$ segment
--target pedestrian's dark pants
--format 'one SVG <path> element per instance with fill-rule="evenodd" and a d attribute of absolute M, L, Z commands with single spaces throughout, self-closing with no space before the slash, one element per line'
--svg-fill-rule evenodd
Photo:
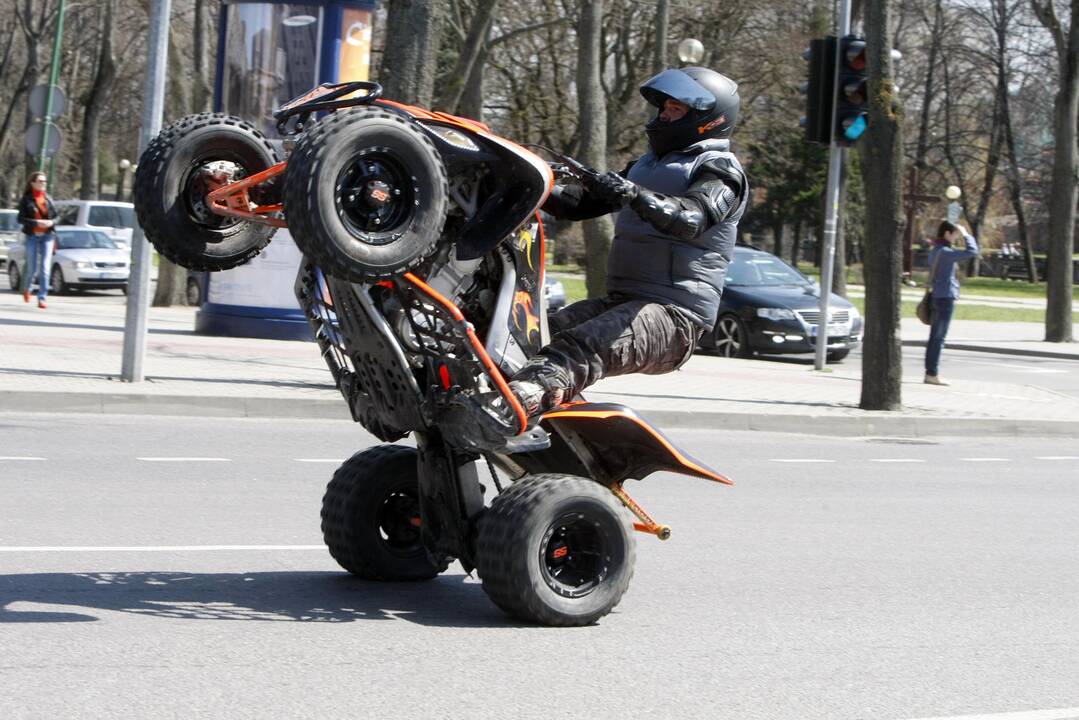
<path fill-rule="evenodd" d="M 660 374 L 675 370 L 689 359 L 702 332 L 701 328 L 674 306 L 616 295 L 583 300 L 566 307 L 548 319 L 553 339 L 512 379 L 535 382 L 549 389 L 563 388 L 567 400 L 604 377 L 631 373 Z"/>
<path fill-rule="evenodd" d="M 954 310 L 955 298 L 933 298 L 931 320 L 930 335 L 926 347 L 925 364 L 926 374 L 934 376 L 939 374 L 939 363 L 945 340 Z"/>

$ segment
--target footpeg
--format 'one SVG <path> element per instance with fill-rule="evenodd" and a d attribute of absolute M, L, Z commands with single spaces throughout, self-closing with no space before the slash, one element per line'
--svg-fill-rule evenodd
<path fill-rule="evenodd" d="M 640 532 L 651 534 L 664 541 L 669 539 L 672 533 L 670 526 L 657 524 L 640 505 L 629 496 L 619 482 L 608 487 L 619 499 L 640 521 L 633 524 L 634 529 Z"/>

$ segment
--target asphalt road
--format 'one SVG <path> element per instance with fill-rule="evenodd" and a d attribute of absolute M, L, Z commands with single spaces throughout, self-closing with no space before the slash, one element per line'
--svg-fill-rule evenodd
<path fill-rule="evenodd" d="M 341 573 L 321 546 L 318 513 L 322 490 L 337 462 L 372 441 L 349 423 L 71 415 L 0 416 L 0 718 L 152 717 L 311 718 L 621 718 L 632 716 L 747 719 L 866 718 L 886 720 L 1015 712 L 1014 720 L 1079 717 L 1079 441 L 941 439 L 937 442 L 692 431 L 670 433 L 677 444 L 736 479 L 734 488 L 664 473 L 627 487 L 652 514 L 675 529 L 669 543 L 639 535 L 637 573 L 622 604 L 596 626 L 569 630 L 522 626 L 502 615 L 457 565 L 433 582 L 415 585 L 366 583 Z"/>

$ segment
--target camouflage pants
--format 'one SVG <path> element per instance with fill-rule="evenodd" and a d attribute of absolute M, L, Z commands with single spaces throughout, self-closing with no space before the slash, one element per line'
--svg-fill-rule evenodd
<path fill-rule="evenodd" d="M 601 298 L 586 299 L 567 306 L 549 319 L 552 339 L 513 379 L 535 382 L 549 389 L 563 388 L 567 399 L 576 396 L 580 391 L 605 377 L 632 373 L 663 374 L 677 369 L 689 359 L 702 332 L 700 328 L 674 306 L 616 295 L 609 295 Z"/>

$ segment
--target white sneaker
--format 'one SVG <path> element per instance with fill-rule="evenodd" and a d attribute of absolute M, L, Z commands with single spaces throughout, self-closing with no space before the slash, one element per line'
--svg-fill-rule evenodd
<path fill-rule="evenodd" d="M 950 386 L 950 383 L 940 378 L 939 375 L 931 375 L 927 373 L 924 379 L 924 383 L 927 384 L 942 386 Z"/>

